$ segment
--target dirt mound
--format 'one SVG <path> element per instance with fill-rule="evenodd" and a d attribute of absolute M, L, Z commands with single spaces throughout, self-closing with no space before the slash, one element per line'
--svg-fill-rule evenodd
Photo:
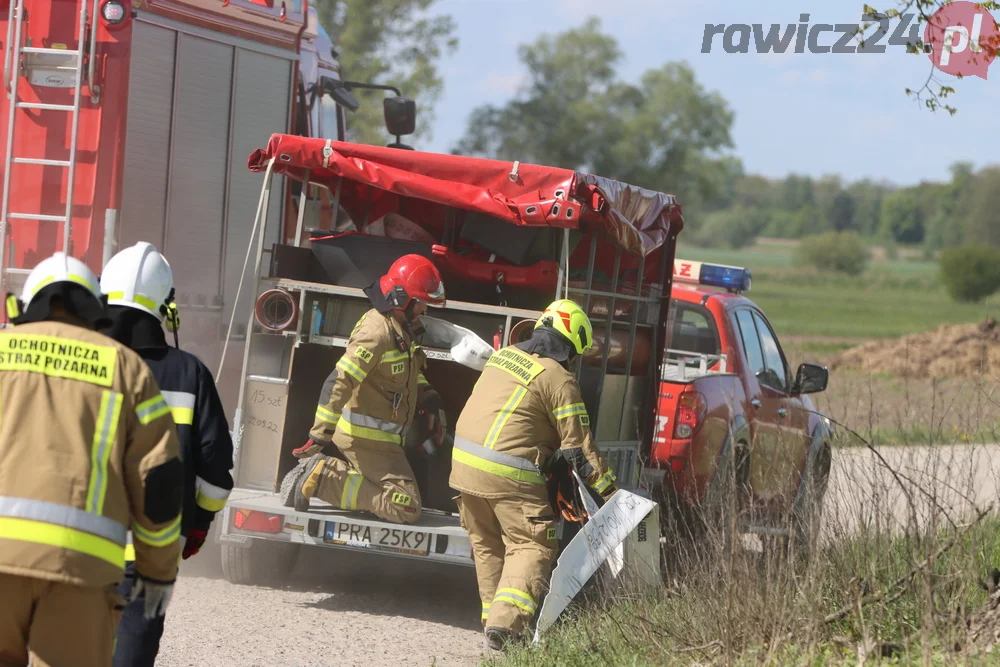
<path fill-rule="evenodd" d="M 902 377 L 926 378 L 937 377 L 960 377 L 990 372 L 1000 376 L 1000 329 L 995 318 L 988 318 L 977 324 L 943 325 L 932 331 L 908 335 L 898 339 L 876 341 L 846 350 L 835 358 L 830 365 L 831 369 L 854 368 L 869 372 L 883 372 Z"/>

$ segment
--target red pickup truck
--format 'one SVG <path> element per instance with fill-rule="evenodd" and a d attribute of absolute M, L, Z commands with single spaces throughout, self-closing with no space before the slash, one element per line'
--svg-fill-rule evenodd
<path fill-rule="evenodd" d="M 681 521 L 679 525 L 698 533 L 712 523 L 725 531 L 735 511 L 737 531 L 777 537 L 784 544 L 790 541 L 796 551 L 807 554 L 820 513 L 829 475 L 834 427 L 828 418 L 818 412 L 808 394 L 825 391 L 829 372 L 821 365 L 802 363 L 794 375 L 775 333 L 760 307 L 740 293 L 749 290 L 751 274 L 746 268 L 676 259 L 668 328 L 668 349 L 661 370 L 656 426 L 646 478 L 662 501 L 665 518 Z"/>

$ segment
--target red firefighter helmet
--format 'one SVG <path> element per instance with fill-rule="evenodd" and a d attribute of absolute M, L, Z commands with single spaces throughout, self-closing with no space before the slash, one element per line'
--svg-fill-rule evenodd
<path fill-rule="evenodd" d="M 395 261 L 384 276 L 382 276 L 379 283 L 381 292 L 393 308 L 405 309 L 413 298 L 435 307 L 444 307 L 446 302 L 444 286 L 439 271 L 429 259 L 417 254 L 408 254 Z"/>

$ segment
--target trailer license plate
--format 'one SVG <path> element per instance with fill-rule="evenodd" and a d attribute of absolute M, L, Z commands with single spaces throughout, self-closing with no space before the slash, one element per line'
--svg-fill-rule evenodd
<path fill-rule="evenodd" d="M 358 525 L 334 521 L 329 521 L 325 523 L 324 542 L 334 544 L 412 555 L 428 556 L 432 534 L 401 529 Z"/>

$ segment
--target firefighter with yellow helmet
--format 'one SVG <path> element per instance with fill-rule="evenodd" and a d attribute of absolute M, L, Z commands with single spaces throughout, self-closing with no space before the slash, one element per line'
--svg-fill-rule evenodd
<path fill-rule="evenodd" d="M 617 489 L 616 478 L 596 446 L 589 427 L 589 418 L 576 377 L 567 369 L 570 362 L 593 346 L 592 325 L 584 311 L 572 300 L 562 299 L 551 303 L 540 316 L 529 340 L 502 348 L 491 356 L 457 422 L 450 486 L 461 492 L 458 500 L 461 523 L 470 535 L 482 602 L 482 621 L 490 648 L 500 649 L 506 641 L 525 637 L 545 591 L 558 547 L 554 514 L 543 473 L 557 454 L 566 458 L 591 488 L 607 500 Z"/>
<path fill-rule="evenodd" d="M 7 315 L 16 326 L 0 330 L 0 642 L 0 664 L 28 664 L 29 650 L 34 665 L 108 666 L 111 662 L 115 632 L 123 602 L 115 587 L 123 577 L 127 531 L 133 531 L 139 588 L 145 591 L 145 613 L 151 617 L 165 613 L 179 566 L 183 473 L 176 430 L 168 406 L 145 362 L 128 348 L 94 330 L 108 324 L 106 303 L 94 274 L 82 262 L 61 252 L 41 262 L 27 277 L 21 297 L 7 294 Z"/>

